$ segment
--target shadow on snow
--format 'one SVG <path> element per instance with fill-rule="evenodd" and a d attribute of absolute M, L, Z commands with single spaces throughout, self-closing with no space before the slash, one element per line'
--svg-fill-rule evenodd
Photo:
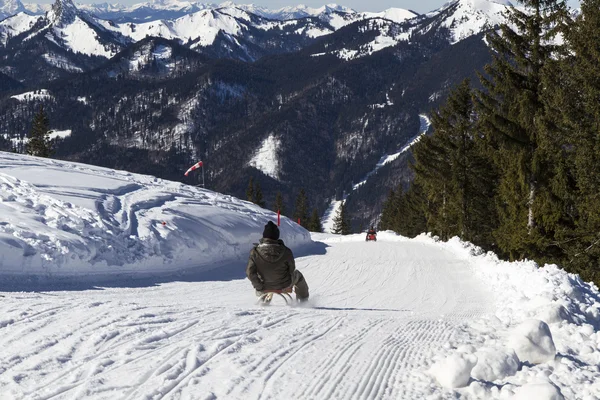
<path fill-rule="evenodd" d="M 105 288 L 139 288 L 155 286 L 166 283 L 177 282 L 208 282 L 241 280 L 246 279 L 245 269 L 246 265 L 246 260 L 227 261 L 217 265 L 206 265 L 190 268 L 172 273 L 168 273 L 143 276 L 131 274 L 117 274 L 94 277 L 89 276 L 61 278 L 32 276 L 4 277 L 0 276 L 0 292 L 42 292 L 65 291 L 103 290 Z M 320 242 L 314 242 L 296 250 L 292 249 L 296 258 L 314 255 L 322 255 L 326 253 L 327 244 Z"/>

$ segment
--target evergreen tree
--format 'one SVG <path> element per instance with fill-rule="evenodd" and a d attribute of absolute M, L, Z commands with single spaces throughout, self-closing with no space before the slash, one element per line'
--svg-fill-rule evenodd
<path fill-rule="evenodd" d="M 493 197 L 496 184 L 487 159 L 484 154 L 484 149 L 476 134 L 476 122 L 474 118 L 473 105 L 469 81 L 465 80 L 452 92 L 444 106 L 432 116 L 433 135 L 423 139 L 414 147 L 416 181 L 421 185 L 427 200 L 425 210 L 429 230 L 445 240 L 455 235 L 479 245 L 490 245 L 493 241 L 490 233 L 495 226 L 489 224 L 495 220 L 493 203 L 488 200 Z"/>
<path fill-rule="evenodd" d="M 337 211 L 336 215 L 333 220 L 334 225 L 331 233 L 344 235 L 348 235 L 352 233 L 351 226 L 347 213 L 345 201 L 344 203 L 343 201 Z"/>
<path fill-rule="evenodd" d="M 481 127 L 491 149 L 491 154 L 499 172 L 498 203 L 499 226 L 495 233 L 498 244 L 513 259 L 527 257 L 534 258 L 544 251 L 549 239 L 543 225 L 543 216 L 539 209 L 548 195 L 549 177 L 547 172 L 549 160 L 545 158 L 544 141 L 548 136 L 542 122 L 547 111 L 543 98 L 547 93 L 542 83 L 544 66 L 551 58 L 556 49 L 550 42 L 557 33 L 555 29 L 566 12 L 566 2 L 558 0 L 522 0 L 523 9 L 511 8 L 508 15 L 508 23 L 501 25 L 501 33 L 493 32 L 487 37 L 492 51 L 493 62 L 485 68 L 486 75 L 480 74 L 480 80 L 485 90 L 479 92 L 477 97 L 478 113 L 481 119 Z"/>
<path fill-rule="evenodd" d="M 254 178 L 250 177 L 248 186 L 246 190 L 246 196 L 247 200 L 254 203 L 255 201 L 255 191 L 254 186 L 253 179 Z"/>
<path fill-rule="evenodd" d="M 571 272 L 578 273 L 586 280 L 593 280 L 600 285 L 600 167 L 600 144 L 598 140 L 600 129 L 600 71 L 597 66 L 600 61 L 600 0 L 581 0 L 581 12 L 565 32 L 566 48 L 561 57 L 550 63 L 546 70 L 546 79 L 544 83 L 550 88 L 552 95 L 548 101 L 551 111 L 545 122 L 557 131 L 548 147 L 548 153 L 554 155 L 552 172 L 556 177 L 553 182 L 554 193 L 559 203 L 558 212 L 549 215 L 549 220 L 557 225 L 555 245 L 565 253 L 561 261 L 555 256 L 553 262 L 561 262 Z"/>
<path fill-rule="evenodd" d="M 305 190 L 302 188 L 298 194 L 296 199 L 295 206 L 295 210 L 293 216 L 295 221 L 300 220 L 300 224 L 307 229 L 308 223 L 308 208 L 309 210 L 308 199 Z"/>
<path fill-rule="evenodd" d="M 410 237 L 414 237 L 420 234 L 428 231 L 425 211 L 427 207 L 427 201 L 421 185 L 417 181 L 413 181 L 407 192 L 399 196 L 398 203 L 398 211 L 394 223 L 394 231 L 404 236 Z"/>
<path fill-rule="evenodd" d="M 308 224 L 308 230 L 312 232 L 319 232 L 319 233 L 323 232 L 323 229 L 319 214 L 316 208 L 314 208 L 312 213 Z"/>
<path fill-rule="evenodd" d="M 282 216 L 285 214 L 285 209 L 283 197 L 281 192 L 279 190 L 276 195 L 273 211 L 277 212 L 278 210 Z"/>
<path fill-rule="evenodd" d="M 26 146 L 26 153 L 33 156 L 44 157 L 50 157 L 52 153 L 49 135 L 50 126 L 48 117 L 44 110 L 43 106 L 40 106 L 38 113 L 35 114 L 33 121 L 31 130 L 29 134 L 29 140 Z"/>
<path fill-rule="evenodd" d="M 389 191 L 388 196 L 384 202 L 380 221 L 378 229 L 381 230 L 395 230 L 394 223 L 397 217 L 397 214 L 399 210 L 398 203 L 401 196 L 401 188 L 399 188 L 399 194 L 395 191 L 393 189 Z"/>
<path fill-rule="evenodd" d="M 261 207 L 265 208 L 265 203 L 263 197 L 262 190 L 260 184 L 257 182 L 255 186 L 254 195 L 254 203 Z"/>

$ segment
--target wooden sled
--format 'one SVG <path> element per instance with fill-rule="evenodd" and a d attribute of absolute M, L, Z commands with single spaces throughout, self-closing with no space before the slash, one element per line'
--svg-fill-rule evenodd
<path fill-rule="evenodd" d="M 264 291 L 262 295 L 259 298 L 258 302 L 264 304 L 270 304 L 271 300 L 272 300 L 274 295 L 277 295 L 284 299 L 287 305 L 293 304 L 293 299 L 291 295 L 294 292 L 292 287 L 284 289 L 278 290 L 270 290 Z"/>

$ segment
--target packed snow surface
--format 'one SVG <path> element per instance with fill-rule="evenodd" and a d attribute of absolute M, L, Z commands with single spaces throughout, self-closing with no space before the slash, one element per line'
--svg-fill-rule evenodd
<path fill-rule="evenodd" d="M 244 260 L 221 265 L 214 270 L 162 280 L 116 281 L 103 286 L 77 285 L 61 291 L 49 285 L 34 292 L 17 292 L 4 285 L 0 305 L 0 392 L 9 398 L 98 399 L 204 399 L 208 398 L 251 399 L 283 398 L 293 393 L 293 399 L 423 399 L 488 398 L 593 399 L 600 396 L 600 335 L 598 331 L 600 299 L 597 289 L 551 265 L 539 269 L 532 263 L 507 263 L 455 239 L 444 244 L 424 235 L 411 240 L 381 231 L 377 242 L 365 242 L 362 235 L 344 237 L 325 234 L 313 234 L 314 245 L 299 252 L 296 246 L 296 267 L 303 272 L 311 290 L 311 299 L 305 307 L 288 307 L 276 298 L 270 307 L 259 307 L 249 282 L 244 278 Z M 555 358 L 537 366 L 520 362 L 509 347 L 509 334 L 524 322 L 560 304 L 571 319 L 548 322 L 558 350 Z M 539 392 L 547 397 L 525 397 Z"/>
<path fill-rule="evenodd" d="M 425 234 L 411 240 L 388 232 L 379 232 L 377 242 L 365 242 L 364 235 L 313 234 L 311 242 L 305 231 L 287 219 L 283 221 L 282 236 L 296 254 L 296 265 L 310 285 L 311 300 L 302 306 L 287 306 L 277 298 L 269 307 L 259 306 L 244 272 L 247 253 L 272 214 L 246 202 L 193 187 L 139 175 L 76 164 L 0 153 L 0 332 L 0 391 L 2 399 L 274 399 L 278 398 L 311 399 L 597 399 L 600 395 L 600 294 L 596 287 L 550 264 L 541 268 L 532 262 L 506 262 L 456 238 L 444 243 Z M 103 281 L 90 280 L 90 273 L 129 272 Z M 544 359 L 520 360 L 542 349 Z M 30 279 L 32 270 L 51 274 Z M 59 275 L 71 281 L 51 280 Z M 186 272 L 165 275 L 165 270 Z"/>
<path fill-rule="evenodd" d="M 137 275 L 174 273 L 187 268 L 197 269 L 213 267 L 216 263 L 243 258 L 259 237 L 267 220 L 276 220 L 275 214 L 244 201 L 187 185 L 162 180 L 151 177 L 78 164 L 0 153 L 0 279 L 36 279 L 91 280 L 106 279 L 115 274 Z M 283 219 L 283 239 L 298 246 L 311 242 L 308 233 L 287 219 Z M 70 131 L 53 131 L 53 137 L 65 137 L 70 135 Z"/>

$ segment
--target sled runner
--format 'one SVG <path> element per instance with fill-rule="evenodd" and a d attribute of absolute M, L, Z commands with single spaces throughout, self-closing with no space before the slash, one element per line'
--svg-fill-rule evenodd
<path fill-rule="evenodd" d="M 258 302 L 266 305 L 270 303 L 274 295 L 276 294 L 283 298 L 287 305 L 294 303 L 291 294 L 294 290 L 290 287 L 291 288 L 287 288 L 280 290 L 270 290 L 264 291 L 262 295 L 259 298 Z"/>

